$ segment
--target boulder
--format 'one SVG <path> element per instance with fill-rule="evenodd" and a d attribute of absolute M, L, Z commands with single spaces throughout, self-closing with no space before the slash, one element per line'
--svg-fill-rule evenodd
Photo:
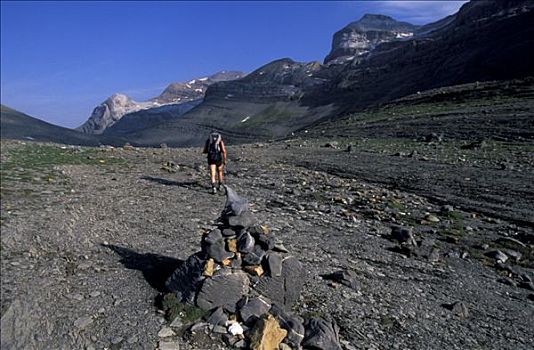
<path fill-rule="evenodd" d="M 292 346 L 292 348 L 296 349 L 300 349 L 301 343 L 304 338 L 305 331 L 304 324 L 304 320 L 300 317 L 291 313 L 287 312 L 281 307 L 275 304 L 274 304 L 269 312 L 277 319 L 281 327 L 288 332 L 285 342 Z"/>
<path fill-rule="evenodd" d="M 226 243 L 219 229 L 214 229 L 204 236 L 202 243 L 202 251 L 206 253 L 208 257 L 212 258 L 216 261 L 221 263 L 225 260 L 231 258 L 235 254 L 226 250 Z"/>
<path fill-rule="evenodd" d="M 294 256 L 288 256 L 282 262 L 282 270 L 280 276 L 265 276 L 259 280 L 257 284 L 253 288 L 259 293 L 273 301 L 273 302 L 289 309 L 299 297 L 305 280 L 305 272 L 301 263 Z"/>
<path fill-rule="evenodd" d="M 417 244 L 414 237 L 411 229 L 406 227 L 400 226 L 393 226 L 392 229 L 391 234 L 392 238 L 398 241 L 399 243 L 404 244 L 404 243 L 414 245 L 412 246 L 417 246 Z"/>
<path fill-rule="evenodd" d="M 242 253 L 248 253 L 253 251 L 255 243 L 255 241 L 251 234 L 245 231 L 244 231 L 238 236 L 237 243 L 237 250 Z"/>
<path fill-rule="evenodd" d="M 247 297 L 242 300 L 241 304 L 242 304 L 239 308 L 239 313 L 242 319 L 245 324 L 250 324 L 254 322 L 269 311 L 271 307 L 270 301 L 265 298 L 260 297 L 250 298 Z"/>
<path fill-rule="evenodd" d="M 328 275 L 325 275 L 324 278 L 344 285 L 350 288 L 352 288 L 356 290 L 359 290 L 361 286 L 357 279 L 357 276 L 355 272 L 350 270 L 340 270 Z"/>
<path fill-rule="evenodd" d="M 269 273 L 270 276 L 272 276 L 276 277 L 281 276 L 282 272 L 282 256 L 279 254 L 272 252 L 270 252 L 267 256 L 266 260 Z"/>
<path fill-rule="evenodd" d="M 224 311 L 222 307 L 218 307 L 212 313 L 209 317 L 208 316 L 207 322 L 213 325 L 226 326 L 226 324 L 228 320 L 228 318 Z"/>
<path fill-rule="evenodd" d="M 259 245 L 255 245 L 253 251 L 249 253 L 244 255 L 243 259 L 243 263 L 246 265 L 257 265 L 261 264 L 261 262 L 266 253 Z"/>
<path fill-rule="evenodd" d="M 501 251 L 499 250 L 492 250 L 487 252 L 486 251 L 485 255 L 493 259 L 497 262 L 501 262 L 504 263 L 508 260 L 508 256 Z"/>
<path fill-rule="evenodd" d="M 240 228 L 247 228 L 257 224 L 258 220 L 255 218 L 253 214 L 247 211 L 240 214 L 241 215 L 232 216 L 228 216 L 227 219 L 228 225 L 235 228 L 239 229 Z"/>
<path fill-rule="evenodd" d="M 334 320 L 330 321 L 317 317 L 313 317 L 305 322 L 305 336 L 302 345 L 305 348 L 309 348 L 319 350 L 343 350 L 339 342 L 339 328 Z"/>
<path fill-rule="evenodd" d="M 196 291 L 198 287 L 204 279 L 203 274 L 204 270 L 205 260 L 201 258 L 201 253 L 196 253 L 198 254 L 191 255 L 185 262 L 180 265 L 167 280 L 165 284 L 169 291 L 176 293 L 178 299 L 182 302 L 192 302 Z"/>
<path fill-rule="evenodd" d="M 218 273 L 211 278 L 206 279 L 200 288 L 196 300 L 196 305 L 205 310 L 211 310 L 218 307 L 222 307 L 232 313 L 236 311 L 236 303 L 245 295 L 249 292 L 249 279 L 246 273 L 239 271 L 234 272 L 230 269 L 218 270 Z"/>
<path fill-rule="evenodd" d="M 226 201 L 225 206 L 222 213 L 222 218 L 227 218 L 231 216 L 238 216 L 247 211 L 248 211 L 248 202 L 246 199 L 242 198 L 235 193 L 229 186 L 224 186 L 226 190 Z"/>

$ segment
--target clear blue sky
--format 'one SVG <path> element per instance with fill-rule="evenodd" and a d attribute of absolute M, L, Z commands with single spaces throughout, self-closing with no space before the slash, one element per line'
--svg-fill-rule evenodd
<path fill-rule="evenodd" d="M 156 96 L 170 83 L 209 75 L 221 70 L 238 70 L 249 72 L 275 59 L 289 57 L 297 61 L 322 61 L 329 51 L 333 33 L 367 13 L 379 13 L 416 24 L 426 24 L 455 12 L 466 1 L 369 1 L 223 2 L 185 2 L 67 1 L 1 1 L 1 103 L 43 120 L 66 127 L 78 127 L 88 118 L 94 108 L 113 93 L 122 92 L 139 101 Z"/>

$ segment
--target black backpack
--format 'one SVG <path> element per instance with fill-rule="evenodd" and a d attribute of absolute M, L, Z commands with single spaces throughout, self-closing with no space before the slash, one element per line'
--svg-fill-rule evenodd
<path fill-rule="evenodd" d="M 208 153 L 209 158 L 215 160 L 220 160 L 222 155 L 222 153 L 220 147 L 220 138 L 221 138 L 220 134 L 219 134 L 213 133 L 215 134 L 211 134 L 209 138 Z"/>

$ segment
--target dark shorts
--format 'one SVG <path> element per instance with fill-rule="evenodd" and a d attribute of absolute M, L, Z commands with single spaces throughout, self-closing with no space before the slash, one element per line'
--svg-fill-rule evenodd
<path fill-rule="evenodd" d="M 208 165 L 212 165 L 214 164 L 218 167 L 220 167 L 221 166 L 223 162 L 222 157 L 212 157 L 208 156 Z"/>

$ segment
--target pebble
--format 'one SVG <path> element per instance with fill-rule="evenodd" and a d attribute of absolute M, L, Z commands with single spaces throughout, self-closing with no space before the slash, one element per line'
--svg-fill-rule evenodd
<path fill-rule="evenodd" d="M 92 297 L 97 297 L 101 295 L 102 294 L 98 291 L 93 291 L 95 292 L 91 292 L 89 295 Z"/>
<path fill-rule="evenodd" d="M 162 341 L 160 341 L 158 345 L 159 350 L 179 350 L 179 346 L 178 343 L 174 342 Z"/>
<path fill-rule="evenodd" d="M 165 326 L 161 328 L 161 329 L 158 333 L 158 337 L 163 338 L 170 337 L 175 335 L 175 332 L 169 327 Z"/>
<path fill-rule="evenodd" d="M 121 343 L 124 339 L 123 337 L 117 336 L 111 339 L 111 343 L 114 345 Z"/>
<path fill-rule="evenodd" d="M 137 343 L 139 339 L 137 335 L 133 335 L 127 339 L 127 342 L 130 344 Z"/>
<path fill-rule="evenodd" d="M 92 317 L 90 316 L 84 316 L 86 317 L 81 317 L 76 320 L 75 319 L 74 326 L 80 330 L 84 329 L 85 328 L 90 325 L 93 321 Z"/>

